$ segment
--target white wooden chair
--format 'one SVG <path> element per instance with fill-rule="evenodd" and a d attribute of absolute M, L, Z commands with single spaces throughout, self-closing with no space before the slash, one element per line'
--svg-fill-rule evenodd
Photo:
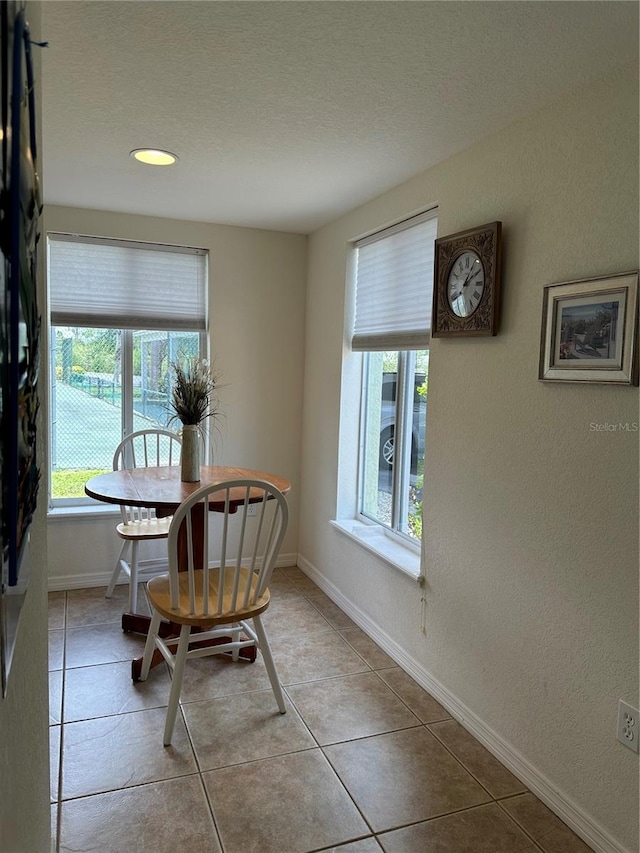
<path fill-rule="evenodd" d="M 156 518 L 155 510 L 141 507 L 121 506 L 121 521 L 116 528 L 117 535 L 124 541 L 107 589 L 106 598 L 110 598 L 122 572 L 129 577 L 129 612 L 135 613 L 137 606 L 139 547 L 140 542 L 167 538 L 172 517 Z M 166 429 L 156 428 L 136 431 L 127 436 L 117 447 L 113 459 L 113 470 L 129 469 L 140 467 L 155 467 L 180 464 L 181 437 Z M 125 559 L 130 547 L 131 550 L 130 560 Z"/>
<path fill-rule="evenodd" d="M 239 479 L 202 487 L 185 500 L 174 514 L 168 538 L 169 573 L 152 578 L 146 586 L 153 613 L 145 648 L 140 679 L 146 681 L 156 647 L 172 669 L 172 681 L 164 733 L 164 746 L 171 744 L 186 659 L 229 652 L 237 660 L 240 648 L 255 644 L 262 655 L 279 710 L 285 714 L 286 708 L 279 680 L 261 617 L 270 603 L 269 582 L 288 522 L 288 507 L 284 496 L 275 486 L 263 480 Z M 212 517 L 220 519 L 220 561 L 209 567 L 209 519 L 202 502 L 215 502 L 219 511 Z M 163 639 L 158 635 L 162 618 L 181 625 L 179 637 Z M 188 648 L 192 629 L 196 629 L 194 648 Z M 249 504 L 256 507 L 256 517 L 249 517 Z M 178 566 L 180 552 L 186 565 Z M 206 645 L 211 639 L 217 644 Z"/>

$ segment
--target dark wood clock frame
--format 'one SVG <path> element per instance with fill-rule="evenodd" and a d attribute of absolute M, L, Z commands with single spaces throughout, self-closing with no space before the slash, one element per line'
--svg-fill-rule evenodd
<path fill-rule="evenodd" d="M 431 337 L 479 336 L 496 335 L 498 329 L 500 288 L 502 223 L 497 221 L 485 225 L 436 239 L 435 244 L 435 263 Z M 474 251 L 479 257 L 483 266 L 485 282 L 483 293 L 476 310 L 466 317 L 459 317 L 451 310 L 447 296 L 447 283 L 450 271 L 457 258 L 463 253 L 470 250 Z"/>

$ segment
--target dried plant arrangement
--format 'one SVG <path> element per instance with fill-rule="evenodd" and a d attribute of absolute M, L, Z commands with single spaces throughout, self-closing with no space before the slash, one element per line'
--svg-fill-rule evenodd
<path fill-rule="evenodd" d="M 169 422 L 178 420 L 184 425 L 201 426 L 203 421 L 207 418 L 214 418 L 220 414 L 219 407 L 219 401 L 215 393 L 219 384 L 219 374 L 208 361 L 196 356 L 172 363 L 175 376 L 175 381 L 171 393 L 170 408 L 173 413 Z"/>

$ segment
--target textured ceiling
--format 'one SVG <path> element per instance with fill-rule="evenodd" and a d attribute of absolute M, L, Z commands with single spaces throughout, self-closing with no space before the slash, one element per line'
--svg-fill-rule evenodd
<path fill-rule="evenodd" d="M 45 202 L 306 233 L 568 92 L 638 58 L 638 4 L 634 2 L 406 2 L 340 2 L 265 2 L 166 0 L 67 2 L 43 2 L 42 35 L 51 45 L 43 53 L 43 165 Z M 164 170 L 137 164 L 128 152 L 142 146 L 167 148 L 180 156 L 178 165 Z"/>

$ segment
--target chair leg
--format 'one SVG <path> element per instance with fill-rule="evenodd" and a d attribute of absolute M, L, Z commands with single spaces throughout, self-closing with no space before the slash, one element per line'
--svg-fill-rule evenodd
<path fill-rule="evenodd" d="M 275 663 L 272 656 L 266 633 L 262 624 L 260 615 L 255 615 L 253 619 L 254 628 L 258 638 L 260 650 L 263 656 L 265 665 L 279 709 L 282 714 L 286 713 L 286 707 Z"/>
<path fill-rule="evenodd" d="M 172 684 L 168 706 L 163 740 L 164 746 L 170 746 L 174 729 L 186 660 L 189 645 L 190 633 L 190 625 L 182 625 L 177 649 L 174 658 L 174 664 L 172 676 Z"/>
<path fill-rule="evenodd" d="M 232 640 L 235 642 L 239 642 L 242 631 L 241 625 L 236 626 L 238 627 L 233 627 L 231 634 Z M 239 659 L 239 651 L 241 651 L 237 648 L 232 651 L 232 660 L 237 662 Z"/>
<path fill-rule="evenodd" d="M 114 568 L 105 596 L 107 598 L 111 597 L 122 570 L 122 564 L 131 543 L 129 540 L 125 540 L 121 549 L 121 551 Z"/>
<path fill-rule="evenodd" d="M 139 542 L 135 539 L 132 543 L 132 549 L 130 567 L 129 603 L 129 613 L 136 613 L 137 604 L 138 582 L 138 560 Z"/>
<path fill-rule="evenodd" d="M 158 634 L 161 618 L 160 614 L 157 611 L 153 610 L 152 616 L 146 639 L 142 665 L 139 680 L 144 682 L 148 676 L 153 655 L 155 648 L 155 640 Z"/>

